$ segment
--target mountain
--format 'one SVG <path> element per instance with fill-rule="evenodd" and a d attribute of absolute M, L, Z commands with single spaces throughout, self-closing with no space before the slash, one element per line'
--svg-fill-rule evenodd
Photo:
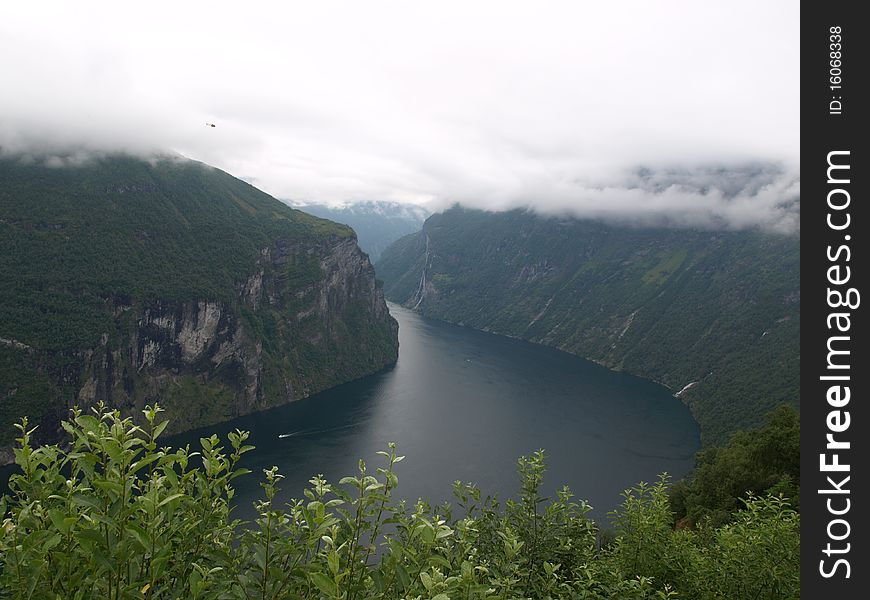
<path fill-rule="evenodd" d="M 429 214 L 423 207 L 386 201 L 367 201 L 339 207 L 332 207 L 320 204 L 293 205 L 297 208 L 313 215 L 351 226 L 357 234 L 360 247 L 368 254 L 372 262 L 377 262 L 382 252 L 393 242 L 405 235 L 419 231 L 424 221 Z"/>
<path fill-rule="evenodd" d="M 799 405 L 799 329 L 800 317 L 799 237 L 751 231 L 712 231 L 619 227 L 594 221 L 544 217 L 523 211 L 492 213 L 455 207 L 427 219 L 421 232 L 402 238 L 385 251 L 377 265 L 378 276 L 384 279 L 387 298 L 439 319 L 559 348 L 616 369 L 657 381 L 671 388 L 693 410 L 705 445 L 724 443 L 732 432 L 761 424 L 766 413 L 780 403 Z"/>
<path fill-rule="evenodd" d="M 57 438 L 59 421 L 74 404 L 86 409 L 102 401 L 136 417 L 144 406 L 158 401 L 184 430 L 285 403 L 384 368 L 397 360 L 397 324 L 388 311 L 368 257 L 360 251 L 353 230 L 293 209 L 227 173 L 190 160 L 166 157 L 148 161 L 126 156 L 96 158 L 78 166 L 50 167 L 50 161 L 8 157 L 0 158 L 0 446 L 9 446 L 14 434 L 12 423 L 27 414 L 44 441 Z"/>

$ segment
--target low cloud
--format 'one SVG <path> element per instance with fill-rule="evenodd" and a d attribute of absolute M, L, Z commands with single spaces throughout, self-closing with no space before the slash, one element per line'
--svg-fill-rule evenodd
<path fill-rule="evenodd" d="M 533 195 L 526 199 L 511 197 L 483 202 L 467 197 L 459 201 L 463 206 L 488 210 L 527 209 L 541 214 L 603 220 L 627 225 L 708 229 L 738 229 L 757 228 L 789 234 L 798 233 L 800 226 L 800 178 L 797 170 L 774 164 L 751 164 L 736 166 L 700 166 L 692 168 L 638 168 L 604 178 L 580 178 L 559 183 L 541 181 Z M 441 203 L 436 209 L 444 209 L 448 203 Z"/>
<path fill-rule="evenodd" d="M 0 153 L 46 157 L 54 166 L 73 165 L 104 152 L 177 153 L 217 166 L 283 199 L 338 204 L 374 199 L 423 204 L 434 210 L 455 203 L 496 210 L 515 207 L 619 221 L 687 227 L 765 228 L 795 232 L 799 213 L 799 10 L 788 0 L 735 0 L 724 5 L 672 0 L 653 3 L 629 0 L 608 7 L 560 0 L 545 3 L 505 1 L 415 3 L 374 0 L 364 3 L 282 3 L 246 10 L 236 2 L 160 3 L 145 11 L 127 3 L 105 2 L 86 11 L 74 4 L 19 3 L 4 9 L 0 25 L 0 65 L 5 93 L 0 94 Z M 746 39 L 764 40 L 764 63 L 759 63 L 758 48 Z"/>

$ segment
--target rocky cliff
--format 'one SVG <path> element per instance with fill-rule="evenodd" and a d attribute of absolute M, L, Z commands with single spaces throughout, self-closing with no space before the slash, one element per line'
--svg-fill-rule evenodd
<path fill-rule="evenodd" d="M 85 408 L 104 402 L 136 417 L 145 405 L 159 402 L 168 412 L 177 431 L 202 426 L 295 400 L 392 365 L 397 357 L 397 324 L 388 311 L 368 257 L 361 252 L 351 229 L 298 212 L 222 172 L 189 161 L 171 160 L 146 162 L 127 157 L 114 157 L 54 170 L 18 159 L 0 161 L 4 177 L 0 218 L 0 396 L 0 446 L 11 443 L 13 422 L 25 414 L 38 425 L 41 440 L 57 439 L 59 422 L 73 405 Z"/>
<path fill-rule="evenodd" d="M 177 428 L 206 425 L 302 398 L 336 384 L 371 373 L 395 361 L 397 346 L 389 344 L 398 328 L 388 313 L 381 290 L 376 285 L 371 265 L 350 237 L 314 249 L 284 245 L 263 249 L 256 270 L 239 288 L 239 309 L 225 302 L 204 300 L 158 301 L 145 305 L 114 298 L 107 302 L 118 325 L 115 345 L 105 333 L 97 347 L 78 353 L 81 363 L 77 405 L 87 407 L 102 401 L 136 414 L 147 404 L 160 402 L 173 417 Z M 300 256 L 315 256 L 323 277 L 287 293 L 281 267 Z M 263 331 L 262 322 L 281 318 L 282 334 L 270 335 Z M 375 340 L 360 326 L 367 322 L 383 328 L 386 334 Z"/>

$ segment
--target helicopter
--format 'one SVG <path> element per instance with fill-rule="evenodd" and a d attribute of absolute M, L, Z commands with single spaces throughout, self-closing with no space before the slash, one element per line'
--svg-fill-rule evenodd
<path fill-rule="evenodd" d="M 213 123 L 206 122 L 205 124 L 207 127 L 211 127 L 213 128 L 217 126 Z"/>

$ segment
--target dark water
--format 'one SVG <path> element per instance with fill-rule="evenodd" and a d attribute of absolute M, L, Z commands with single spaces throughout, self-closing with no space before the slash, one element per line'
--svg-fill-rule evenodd
<path fill-rule="evenodd" d="M 548 494 L 566 484 L 595 507 L 594 516 L 601 518 L 619 503 L 621 490 L 642 480 L 649 481 L 665 470 L 677 479 L 688 472 L 699 444 L 698 430 L 686 407 L 662 386 L 624 374 L 618 374 L 580 358 L 537 345 L 430 320 L 398 306 L 389 306 L 399 325 L 400 353 L 395 368 L 285 406 L 171 438 L 165 442 L 197 445 L 200 434 L 225 433 L 237 428 L 252 432 L 249 442 L 257 447 L 242 464 L 255 472 L 237 479 L 238 517 L 251 518 L 251 502 L 262 497 L 262 469 L 277 465 L 286 478 L 282 483 L 283 498 L 299 497 L 312 474 L 323 473 L 331 482 L 356 473 L 358 458 L 365 458 L 371 471 L 381 463 L 375 453 L 394 440 L 407 458 L 398 465 L 399 496 L 414 500 L 420 496 L 436 502 L 450 499 L 452 482 L 458 479 L 477 483 L 485 493 L 494 493 L 503 499 L 517 493 L 516 459 L 543 447 L 549 455 L 545 489 Z"/>
<path fill-rule="evenodd" d="M 277 465 L 286 478 L 282 483 L 286 498 L 299 497 L 312 474 L 323 473 L 331 482 L 356 472 L 358 458 L 365 458 L 372 471 L 380 459 L 374 454 L 394 440 L 407 458 L 398 465 L 399 495 L 412 500 L 420 496 L 435 501 L 449 500 L 454 479 L 478 483 L 485 493 L 496 493 L 503 499 L 517 490 L 516 459 L 543 447 L 548 453 L 547 492 L 568 484 L 578 496 L 589 500 L 601 517 L 618 504 L 620 491 L 642 480 L 650 481 L 664 470 L 678 478 L 690 469 L 699 443 L 698 430 L 686 407 L 663 387 L 641 379 L 609 371 L 593 363 L 545 347 L 430 320 L 391 304 L 389 308 L 399 323 L 400 350 L 397 365 L 389 371 L 353 382 L 289 405 L 207 429 L 222 433 L 237 428 L 251 431 L 250 443 L 257 446 L 244 465 L 255 472 L 237 480 L 240 516 L 248 516 L 250 503 L 261 496 L 262 469 Z M 198 440 L 195 432 L 174 439 Z"/>

